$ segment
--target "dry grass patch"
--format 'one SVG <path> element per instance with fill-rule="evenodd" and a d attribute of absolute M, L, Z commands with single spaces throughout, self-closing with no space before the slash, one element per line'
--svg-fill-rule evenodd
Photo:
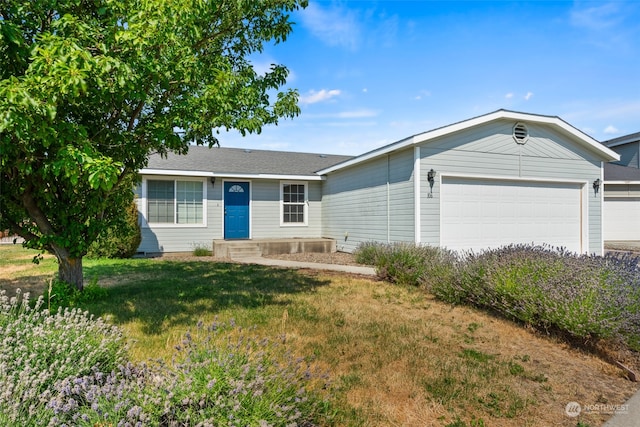
<path fill-rule="evenodd" d="M 489 426 L 541 426 L 558 425 L 575 426 L 577 421 L 566 416 L 563 409 L 568 402 L 576 401 L 586 405 L 599 403 L 622 404 L 635 389 L 635 384 L 623 379 L 620 371 L 597 358 L 535 334 L 511 323 L 468 308 L 454 307 L 439 302 L 417 290 L 401 288 L 366 279 L 332 277 L 332 284 L 296 303 L 301 307 L 313 306 L 313 321 L 309 322 L 294 308 L 289 311 L 289 324 L 303 353 L 316 355 L 318 360 L 330 367 L 337 386 L 344 391 L 348 405 L 358 409 L 371 426 L 444 426 L 459 419 L 469 423 L 473 420 L 482 420 Z M 584 414 L 578 419 L 593 426 L 601 425 L 608 414 Z"/>

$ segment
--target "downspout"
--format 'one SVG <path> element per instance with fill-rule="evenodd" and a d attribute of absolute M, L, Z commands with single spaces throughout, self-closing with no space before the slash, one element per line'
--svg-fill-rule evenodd
<path fill-rule="evenodd" d="M 600 161 L 600 179 L 601 185 L 599 193 L 600 195 L 600 204 L 599 208 L 600 216 L 600 255 L 603 256 L 605 255 L 604 244 L 604 224 L 605 220 L 604 207 L 604 191 L 605 187 L 604 182 L 604 161 Z M 589 253 L 589 231 L 588 229 L 590 221 L 588 217 L 588 205 L 586 206 L 587 214 L 582 216 L 581 221 L 584 221 L 583 228 L 586 228 L 586 234 L 583 230 L 582 236 L 586 236 L 586 245 L 587 249 L 586 252 L 584 246 L 581 248 L 583 253 Z M 589 186 L 587 183 L 587 194 L 589 194 Z"/>
<path fill-rule="evenodd" d="M 420 154 L 420 146 L 414 146 L 414 163 L 413 167 L 414 189 L 414 242 L 417 246 L 421 244 L 421 191 Z"/>
<path fill-rule="evenodd" d="M 391 243 L 390 232 L 390 216 L 391 212 L 390 201 L 390 156 L 388 153 L 387 158 L 387 175 L 386 179 L 387 201 L 387 243 Z"/>

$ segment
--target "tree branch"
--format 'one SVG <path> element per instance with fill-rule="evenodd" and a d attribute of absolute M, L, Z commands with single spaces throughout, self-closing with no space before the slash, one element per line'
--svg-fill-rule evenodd
<path fill-rule="evenodd" d="M 38 236 L 26 230 L 18 224 L 12 221 L 9 221 L 8 223 L 10 231 L 18 235 L 27 241 L 32 240 L 34 240 L 38 238 Z"/>
<path fill-rule="evenodd" d="M 135 122 L 139 116 L 145 104 L 145 102 L 144 101 L 140 101 L 136 107 L 129 121 L 129 123 L 127 129 L 129 132 L 134 129 Z"/>
<path fill-rule="evenodd" d="M 54 230 L 51 224 L 44 213 L 42 211 L 37 204 L 34 198 L 30 188 L 26 188 L 22 198 L 23 205 L 30 217 L 36 224 L 40 230 L 44 234 L 54 234 Z"/>

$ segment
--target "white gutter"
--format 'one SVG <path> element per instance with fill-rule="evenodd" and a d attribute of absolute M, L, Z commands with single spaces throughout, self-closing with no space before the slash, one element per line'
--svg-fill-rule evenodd
<path fill-rule="evenodd" d="M 247 179 L 263 179 L 286 180 L 296 180 L 321 181 L 325 179 L 325 177 L 317 175 L 291 175 L 269 174 L 258 174 L 236 173 L 221 173 L 201 171 L 179 170 L 151 169 L 143 169 L 138 173 L 141 175 L 154 175 L 177 176 L 219 177 L 224 178 Z"/>

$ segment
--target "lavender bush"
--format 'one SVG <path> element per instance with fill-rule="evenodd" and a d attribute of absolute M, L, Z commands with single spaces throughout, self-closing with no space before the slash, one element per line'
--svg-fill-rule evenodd
<path fill-rule="evenodd" d="M 358 246 L 354 254 L 357 262 L 376 266 L 377 275 L 384 280 L 403 285 L 416 285 L 431 286 L 432 283 L 451 281 L 455 273 L 455 268 L 457 260 L 455 253 L 438 247 L 428 246 L 418 246 L 404 243 L 382 244 L 371 242 L 367 242 Z"/>
<path fill-rule="evenodd" d="M 152 365 L 127 365 L 108 375 L 96 371 L 87 376 L 68 379 L 56 385 L 54 397 L 48 405 L 54 415 L 49 425 L 81 425 L 218 426 L 314 426 L 320 419 L 324 425 L 332 425 L 328 404 L 317 394 L 310 391 L 314 384 L 326 386 L 324 378 L 311 371 L 303 360 L 288 358 L 285 364 L 276 363 L 282 356 L 276 343 L 250 336 L 237 329 L 232 329 L 216 323 L 206 328 L 199 324 L 197 335 L 202 336 L 197 340 L 187 333 L 173 363 L 169 365 L 159 362 Z"/>
<path fill-rule="evenodd" d="M 88 374 L 97 368 L 109 372 L 125 360 L 126 350 L 122 336 L 118 329 L 77 309 L 62 310 L 54 315 L 42 309 L 43 299 L 39 298 L 33 307 L 30 303 L 28 294 L 22 295 L 19 289 L 15 297 L 8 297 L 5 290 L 0 290 L 0 374 L 0 425 L 42 425 L 42 408 L 47 398 L 47 394 L 56 383 L 68 377 Z"/>
<path fill-rule="evenodd" d="M 617 340 L 636 350 L 640 350 L 640 260 L 636 258 L 573 254 L 561 249 L 544 246 L 512 245 L 479 253 L 467 252 L 458 257 L 449 251 L 426 247 L 412 247 L 408 245 L 369 245 L 363 248 L 365 255 L 374 259 L 380 277 L 393 282 L 421 285 L 441 299 L 448 302 L 469 304 L 488 309 L 539 328 L 556 330 L 581 339 L 601 338 Z"/>
<path fill-rule="evenodd" d="M 510 318 L 522 321 L 539 328 L 557 330 L 582 339 L 599 338 L 612 339 L 624 342 L 632 349 L 640 350 L 640 275 L 639 260 L 627 257 L 604 257 L 592 255 L 579 255 L 544 246 L 511 245 L 502 248 L 484 251 L 478 254 L 470 253 L 465 257 L 456 280 L 433 288 L 435 294 L 451 302 L 463 302 L 497 311 Z"/>
<path fill-rule="evenodd" d="M 43 309 L 43 298 L 31 305 L 28 294 L 8 298 L 5 291 L 0 292 L 0 425 L 15 426 L 235 426 L 315 426 L 321 419 L 324 425 L 331 425 L 330 406 L 319 394 L 310 390 L 315 386 L 326 387 L 325 378 L 312 371 L 304 360 L 287 357 L 277 344 L 248 335 L 238 328 L 215 323 L 205 328 L 200 323 L 196 332 L 198 340 L 187 334 L 172 364 L 159 361 L 146 364 L 133 364 L 127 361 L 124 340 L 119 329 L 76 309 L 58 310 L 54 315 Z"/>
<path fill-rule="evenodd" d="M 249 336 L 240 329 L 215 323 L 206 328 L 200 324 L 196 332 L 198 339 L 186 335 L 173 363 L 153 362 L 146 364 L 133 364 L 127 361 L 124 340 L 119 329 L 76 309 L 59 310 L 54 314 L 43 308 L 42 297 L 33 305 L 26 294 L 10 298 L 0 289 L 0 425 L 11 426 L 297 426 L 313 427 L 321 420 L 323 425 L 332 425 L 329 404 L 312 389 L 327 387 L 326 379 L 311 370 L 304 360 L 291 358 L 275 343 Z"/>

